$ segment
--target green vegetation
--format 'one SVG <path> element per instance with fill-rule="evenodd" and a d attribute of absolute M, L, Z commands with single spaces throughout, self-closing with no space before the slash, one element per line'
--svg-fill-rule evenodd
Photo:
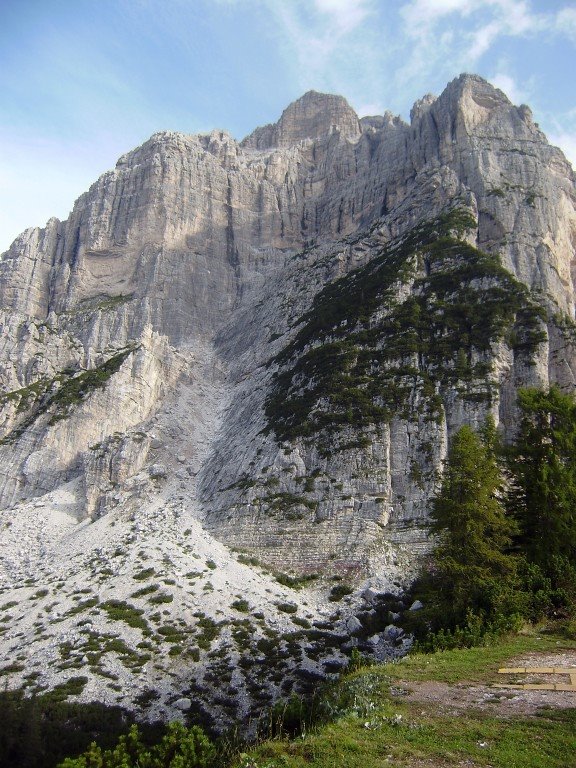
<path fill-rule="evenodd" d="M 122 364 L 135 348 L 131 347 L 116 354 L 97 367 L 78 373 L 73 370 L 66 369 L 51 379 L 43 378 L 25 388 L 4 394 L 0 400 L 0 407 L 11 400 L 18 400 L 17 412 L 27 411 L 27 414 L 13 430 L 0 440 L 0 444 L 10 443 L 19 438 L 27 428 L 31 426 L 42 413 L 51 412 L 50 424 L 54 424 L 68 416 L 72 407 L 80 403 L 95 390 L 104 387 L 109 379 L 119 370 Z"/>
<path fill-rule="evenodd" d="M 296 613 L 298 609 L 296 604 L 292 603 L 284 602 L 276 603 L 276 607 L 282 612 L 291 614 Z"/>
<path fill-rule="evenodd" d="M 131 627 L 147 631 L 149 631 L 148 622 L 143 618 L 144 610 L 135 607 L 123 601 L 117 600 L 110 600 L 99 605 L 108 615 L 112 621 L 122 621 Z"/>
<path fill-rule="evenodd" d="M 328 599 L 333 602 L 338 602 L 344 597 L 352 593 L 353 591 L 352 586 L 345 584 L 337 584 L 332 587 Z"/>
<path fill-rule="evenodd" d="M 197 645 L 204 650 L 209 650 L 212 642 L 215 639 L 219 636 L 221 629 L 220 625 L 212 619 L 200 613 L 197 617 L 197 628 L 201 631 L 196 639 Z"/>
<path fill-rule="evenodd" d="M 315 573 L 305 574 L 297 576 L 292 576 L 288 574 L 279 572 L 274 572 L 274 578 L 281 584 L 296 590 L 298 590 L 312 582 L 316 581 L 319 577 L 319 574 Z"/>
<path fill-rule="evenodd" d="M 520 390 L 519 401 L 522 416 L 516 442 L 504 451 L 507 471 L 505 477 L 500 466 L 503 460 L 493 426 L 487 424 L 482 441 L 468 426 L 462 427 L 452 441 L 441 489 L 432 505 L 431 532 L 437 537 L 431 560 L 414 586 L 414 594 L 422 599 L 426 608 L 407 618 L 406 628 L 414 629 L 423 647 L 442 648 L 476 644 L 520 624 L 523 620 L 536 621 L 553 616 L 569 635 L 576 635 L 576 400 L 552 387 L 548 392 L 532 389 Z"/>
<path fill-rule="evenodd" d="M 399 241 L 386 247 L 368 264 L 325 286 L 315 298 L 311 310 L 301 319 L 302 327 L 289 345 L 275 358 L 281 369 L 275 374 L 273 391 L 266 403 L 267 421 L 279 439 L 307 438 L 321 431 L 335 432 L 347 424 L 362 428 L 387 422 L 394 414 L 413 419 L 426 412 L 428 419 L 441 417 L 444 391 L 455 387 L 463 400 L 490 402 L 492 395 L 490 352 L 492 345 L 505 337 L 518 354 L 530 356 L 546 336 L 542 326 L 543 312 L 530 297 L 525 287 L 501 266 L 497 257 L 478 251 L 461 238 L 465 231 L 476 228 L 475 221 L 467 211 L 454 210 L 431 222 L 422 223 Z M 414 391 L 422 393 L 422 413 L 414 413 L 410 395 Z M 407 297 L 399 301 L 397 297 L 400 284 L 411 287 Z"/>
<path fill-rule="evenodd" d="M 57 685 L 49 692 L 45 694 L 48 699 L 55 702 L 62 702 L 70 696 L 76 696 L 81 694 L 89 679 L 83 675 L 78 677 L 71 677 L 64 683 Z"/>
<path fill-rule="evenodd" d="M 21 691 L 0 691 L 0 765 L 4 768 L 53 768 L 68 756 L 78 755 L 89 747 L 91 741 L 96 740 L 103 749 L 109 749 L 115 745 L 120 735 L 125 734 L 134 720 L 133 714 L 119 707 L 108 707 L 102 704 L 83 704 L 67 702 L 64 697 L 56 697 L 45 694 L 25 698 Z M 147 743 L 158 741 L 164 730 L 157 726 L 144 725 L 140 728 L 145 730 Z"/>
<path fill-rule="evenodd" d="M 520 526 L 519 542 L 529 561 L 541 569 L 547 578 L 563 568 L 575 577 L 576 555 L 576 404 L 573 396 L 562 394 L 556 386 L 546 392 L 535 389 L 520 390 L 519 403 L 522 415 L 517 440 L 509 452 L 509 467 L 513 480 L 508 498 L 509 506 Z M 576 578 L 572 584 L 576 588 Z"/>
<path fill-rule="evenodd" d="M 93 742 L 85 753 L 76 759 L 66 759 L 60 764 L 60 768 L 207 768 L 213 765 L 215 750 L 213 745 L 199 727 L 185 728 L 181 723 L 175 722 L 169 725 L 166 733 L 160 742 L 150 747 L 143 742 L 141 733 L 136 725 L 132 725 L 128 733 L 120 738 L 117 745 L 113 749 L 103 750 Z"/>
<path fill-rule="evenodd" d="M 244 599 L 239 599 L 231 602 L 231 607 L 237 611 L 244 613 L 250 613 L 250 604 Z"/>
<path fill-rule="evenodd" d="M 66 417 L 69 413 L 71 406 L 78 404 L 88 395 L 96 389 L 103 388 L 112 375 L 118 371 L 125 360 L 134 350 L 130 348 L 113 356 L 96 368 L 85 371 L 65 381 L 52 397 L 46 407 L 54 407 L 56 411 L 49 422 L 53 424 Z"/>
<path fill-rule="evenodd" d="M 281 736 L 265 741 L 231 761 L 234 768 L 303 768 L 309 764 L 322 768 L 379 768 L 383 765 L 456 767 L 466 764 L 489 768 L 566 768 L 576 748 L 576 709 L 541 710 L 534 716 L 517 715 L 512 708 L 504 714 L 497 713 L 498 702 L 506 702 L 506 694 L 493 689 L 493 705 L 478 706 L 476 696 L 455 715 L 451 688 L 446 688 L 444 701 L 418 699 L 418 681 L 433 681 L 465 688 L 467 683 L 490 684 L 498 680 L 498 667 L 508 666 L 514 658 L 527 653 L 559 651 L 576 646 L 554 637 L 525 637 L 519 636 L 494 646 L 411 656 L 396 663 L 361 669 L 342 678 L 311 701 L 295 698 L 274 709 L 274 731 Z M 281 733 L 296 733 L 296 738 L 282 738 Z M 415 698 L 406 695 L 415 689 Z"/>
<path fill-rule="evenodd" d="M 490 624 L 514 612 L 514 589 L 516 585 L 516 559 L 505 551 L 510 547 L 515 528 L 499 498 L 502 481 L 494 453 L 469 426 L 464 426 L 457 433 L 452 442 L 441 489 L 432 505 L 430 531 L 439 538 L 433 554 L 433 564 L 419 586 L 427 609 L 425 615 L 434 630 L 464 626 L 471 615 L 480 616 L 484 624 Z"/>
<path fill-rule="evenodd" d="M 136 581 L 144 581 L 151 578 L 155 575 L 155 569 L 152 567 L 148 567 L 150 568 L 143 569 L 133 574 L 132 578 Z"/>
<path fill-rule="evenodd" d="M 173 595 L 165 592 L 161 592 L 156 594 L 149 598 L 149 603 L 154 605 L 170 603 L 173 602 Z"/>

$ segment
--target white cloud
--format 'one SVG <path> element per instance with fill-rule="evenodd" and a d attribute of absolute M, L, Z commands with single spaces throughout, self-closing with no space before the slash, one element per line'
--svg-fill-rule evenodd
<path fill-rule="evenodd" d="M 343 34 L 347 34 L 363 23 L 369 13 L 371 3 L 366 0 L 314 0 L 314 5 L 319 12 L 331 18 L 332 24 Z"/>
<path fill-rule="evenodd" d="M 544 31 L 549 31 L 566 34 L 576 39 L 576 10 L 568 6 L 555 12 L 534 12 L 529 0 L 409 0 L 400 8 L 400 13 L 404 20 L 406 33 L 413 37 L 426 37 L 436 32 L 438 22 L 447 23 L 447 17 L 451 16 L 456 20 L 476 14 L 484 13 L 489 15 L 489 21 L 481 26 L 474 36 L 475 46 L 471 52 L 471 56 L 481 56 L 500 35 L 522 36 Z"/>
<path fill-rule="evenodd" d="M 445 72 L 448 77 L 463 71 L 477 71 L 496 44 L 504 38 L 530 38 L 539 35 L 550 37 L 561 35 L 576 38 L 576 10 L 569 6 L 555 11 L 542 9 L 543 3 L 536 4 L 527 0 L 406 0 L 399 11 L 408 45 L 412 40 L 412 49 L 399 73 L 400 80 L 405 87 L 410 83 L 426 79 L 432 69 L 439 76 Z"/>
<path fill-rule="evenodd" d="M 505 93 L 512 103 L 517 105 L 528 101 L 528 96 L 525 90 L 519 87 L 514 78 L 507 74 L 499 72 L 490 79 L 490 82 Z"/>
<path fill-rule="evenodd" d="M 279 48 L 284 51 L 286 61 L 301 89 L 313 88 L 346 94 L 356 92 L 359 98 L 371 98 L 358 93 L 358 83 L 362 76 L 372 85 L 383 77 L 381 64 L 381 46 L 387 30 L 371 28 L 370 18 L 378 12 L 378 0 L 292 0 L 286 2 L 275 0 L 261 0 L 275 20 Z"/>
<path fill-rule="evenodd" d="M 551 144 L 559 147 L 564 153 L 567 158 L 571 163 L 574 169 L 576 169 L 576 130 L 572 131 L 565 131 L 558 133 L 549 133 L 548 138 Z"/>
<path fill-rule="evenodd" d="M 427 31 L 429 27 L 445 16 L 457 12 L 463 15 L 468 15 L 478 4 L 476 0 L 412 0 L 400 8 L 400 13 L 406 24 L 406 31 L 412 35 L 417 35 Z"/>
<path fill-rule="evenodd" d="M 570 37 L 576 41 L 576 9 L 572 8 L 564 8 L 557 13 L 556 20 L 556 26 L 558 31 Z"/>
<path fill-rule="evenodd" d="M 546 130 L 547 136 L 551 144 L 560 147 L 576 171 L 576 107 L 562 114 L 544 116 L 544 122 L 546 122 Z"/>
<path fill-rule="evenodd" d="M 385 112 L 385 108 L 381 102 L 368 102 L 360 105 L 357 109 L 357 113 L 359 117 L 381 115 Z"/>

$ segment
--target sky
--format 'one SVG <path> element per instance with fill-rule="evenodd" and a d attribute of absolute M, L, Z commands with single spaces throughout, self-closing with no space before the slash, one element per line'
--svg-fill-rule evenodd
<path fill-rule="evenodd" d="M 66 218 L 76 198 L 122 155 L 161 129 L 195 133 L 224 128 L 239 140 L 257 126 L 276 121 L 285 107 L 309 89 L 342 94 L 361 116 L 390 110 L 408 120 L 412 103 L 427 93 L 439 94 L 450 80 L 462 72 L 478 73 L 503 90 L 514 104 L 528 103 L 540 127 L 576 166 L 576 0 L 0 0 L 0 253 L 28 226 L 43 226 L 50 217 Z"/>

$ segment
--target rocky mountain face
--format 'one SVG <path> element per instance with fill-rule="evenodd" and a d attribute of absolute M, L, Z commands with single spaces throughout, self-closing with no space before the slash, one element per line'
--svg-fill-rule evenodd
<path fill-rule="evenodd" d="M 0 259 L 0 562 L 3 596 L 0 642 L 10 663 L 2 669 L 11 685 L 62 687 L 76 669 L 80 697 L 143 707 L 151 717 L 202 706 L 225 721 L 235 713 L 253 716 L 264 703 L 344 664 L 346 651 L 361 641 L 381 656 L 402 650 L 402 638 L 388 627 L 390 606 L 379 593 L 397 593 L 411 578 L 427 543 L 426 518 L 451 436 L 464 422 L 479 427 L 491 413 L 506 437 L 514 435 L 516 390 L 525 385 L 575 387 L 576 335 L 573 269 L 576 244 L 575 177 L 561 151 L 549 145 L 525 106 L 517 107 L 481 78 L 465 75 L 450 83 L 438 99 L 428 95 L 413 106 L 410 125 L 391 114 L 359 119 L 342 97 L 309 92 L 286 109 L 277 123 L 257 129 L 240 143 L 221 130 L 198 136 L 162 132 L 122 158 L 79 199 L 67 220 L 24 232 Z"/>

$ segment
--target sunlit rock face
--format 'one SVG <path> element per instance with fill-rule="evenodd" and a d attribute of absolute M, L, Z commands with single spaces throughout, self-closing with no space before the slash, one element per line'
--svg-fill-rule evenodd
<path fill-rule="evenodd" d="M 559 149 L 550 146 L 525 105 L 517 107 L 484 80 L 467 74 L 452 81 L 438 98 L 427 96 L 413 106 L 410 125 L 390 113 L 360 119 L 342 97 L 310 92 L 287 108 L 276 124 L 258 128 L 240 143 L 220 130 L 199 137 L 163 131 L 124 156 L 79 199 L 67 220 L 24 232 L 0 259 L 0 504 L 6 525 L 2 572 L 11 584 L 42 571 L 45 580 L 59 582 L 77 554 L 79 580 L 93 578 L 94 555 L 111 520 L 128 527 L 123 547 L 133 554 L 162 534 L 153 524 L 169 511 L 181 570 L 187 557 L 184 531 L 189 529 L 222 552 L 231 544 L 279 571 L 374 577 L 394 590 L 410 579 L 427 544 L 426 519 L 452 433 L 464 422 L 478 428 L 491 413 L 507 438 L 514 433 L 517 387 L 555 383 L 572 391 L 576 373 L 573 269 L 576 240 L 574 173 Z M 31 540 L 9 531 L 12 519 L 32 520 L 36 503 L 49 512 Z M 198 606 L 208 605 L 208 596 L 200 590 Z"/>

